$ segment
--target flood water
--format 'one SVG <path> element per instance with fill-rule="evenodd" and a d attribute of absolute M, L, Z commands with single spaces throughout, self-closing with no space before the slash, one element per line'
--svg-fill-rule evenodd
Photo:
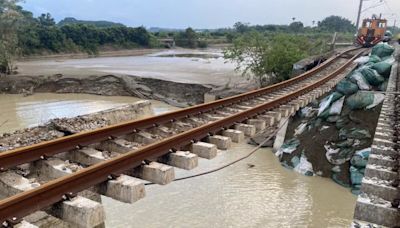
<path fill-rule="evenodd" d="M 319 228 L 328 227 L 348 227 L 352 220 L 356 197 L 351 194 L 348 189 L 339 186 L 328 179 L 317 177 L 307 177 L 283 168 L 269 149 L 261 149 L 251 157 L 232 166 L 215 173 L 191 179 L 180 181 L 164 186 L 154 185 L 145 187 L 147 196 L 143 199 L 131 205 L 122 203 L 103 197 L 107 218 L 106 227 L 128 227 L 197 227 L 201 228 L 216 227 L 311 227 Z M 200 166 L 191 172 L 176 169 L 178 177 L 199 173 L 219 167 L 248 153 L 255 147 L 244 144 L 236 144 L 233 149 L 220 153 L 218 157 L 211 161 L 200 159 Z M 255 164 L 253 168 L 248 167 Z"/>
<path fill-rule="evenodd" d="M 116 75 L 127 75 L 161 79 L 184 83 L 212 84 L 217 85 L 226 85 L 228 81 L 232 85 L 242 84 L 245 80 L 240 74 L 234 70 L 235 66 L 233 63 L 227 63 L 223 57 L 222 50 L 212 49 L 202 51 L 186 50 L 181 50 L 168 50 L 153 54 L 140 56 L 106 57 L 79 59 L 40 60 L 23 62 L 18 63 L 18 69 L 21 74 L 32 75 L 43 75 L 62 74 L 72 76 L 113 74 Z"/>
<path fill-rule="evenodd" d="M 38 93 L 31 96 L 25 97 L 21 95 L 12 95 L 0 94 L 0 105 L 1 109 L 0 116 L 0 133 L 11 132 L 28 127 L 31 127 L 46 123 L 50 119 L 66 117 L 74 117 L 79 115 L 83 115 L 121 106 L 134 103 L 141 100 L 138 98 L 132 97 L 110 96 L 103 96 L 83 94 L 64 94 Z M 161 114 L 176 109 L 173 107 L 158 101 L 153 101 L 153 114 Z"/>

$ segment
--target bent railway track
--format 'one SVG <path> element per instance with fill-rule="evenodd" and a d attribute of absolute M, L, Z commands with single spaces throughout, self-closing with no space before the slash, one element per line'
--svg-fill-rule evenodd
<path fill-rule="evenodd" d="M 255 131 L 274 126 L 281 116 L 287 117 L 302 107 L 331 89 L 341 79 L 354 69 L 355 65 L 354 60 L 367 50 L 358 48 L 346 51 L 333 57 L 312 70 L 292 79 L 261 89 L 224 99 L 149 118 L 128 122 L 64 137 L 51 141 L 0 153 L 0 172 L 5 173 L 11 171 L 22 164 L 36 164 L 41 162 L 69 160 L 76 163 L 78 168 L 70 173 L 65 172 L 61 175 L 55 175 L 32 189 L 14 194 L 0 201 L 0 222 L 7 225 L 21 222 L 22 218 L 34 212 L 47 209 L 52 205 L 72 198 L 82 191 L 118 178 L 127 175 L 139 177 L 160 184 L 167 184 L 173 180 L 174 175 L 162 181 L 157 181 L 153 177 L 144 175 L 144 170 L 153 164 L 164 163 L 186 169 L 190 169 L 196 166 L 197 162 L 190 165 L 180 165 L 173 161 L 173 156 L 184 158 L 197 156 L 210 159 L 216 156 L 206 144 L 198 144 L 202 141 L 206 140 L 220 149 L 226 149 L 229 145 L 231 139 L 235 142 L 239 141 L 242 135 L 250 136 L 254 135 Z M 91 152 L 85 153 L 86 159 L 78 159 L 76 155 L 89 148 Z M 194 151 L 194 143 L 207 148 L 205 152 L 198 149 Z M 112 151 L 108 156 L 98 156 L 94 154 L 104 151 Z M 177 152 L 189 150 L 193 152 L 184 154 Z"/>

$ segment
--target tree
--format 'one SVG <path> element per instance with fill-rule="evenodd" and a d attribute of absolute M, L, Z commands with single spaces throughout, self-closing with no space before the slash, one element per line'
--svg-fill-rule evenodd
<path fill-rule="evenodd" d="M 191 28 L 189 27 L 183 32 L 178 33 L 175 37 L 176 44 L 179 46 L 183 47 L 194 48 L 198 47 L 198 36 L 196 32 Z"/>
<path fill-rule="evenodd" d="M 290 35 L 276 35 L 269 39 L 258 32 L 250 32 L 238 38 L 234 41 L 233 46 L 224 51 L 224 58 L 236 64 L 236 71 L 242 72 L 242 75 L 250 79 L 254 79 L 260 87 L 263 87 L 270 84 L 275 81 L 280 81 L 288 79 L 290 77 L 293 66 L 293 64 L 303 58 L 306 54 L 305 49 L 308 47 L 300 47 L 305 46 L 301 39 Z"/>
<path fill-rule="evenodd" d="M 297 33 L 298 32 L 302 31 L 304 28 L 304 27 L 303 23 L 298 21 L 299 22 L 293 22 L 289 25 L 289 29 L 292 31 Z"/>
<path fill-rule="evenodd" d="M 42 15 L 38 17 L 38 18 L 40 25 L 45 26 L 52 26 L 56 25 L 54 18 L 53 19 L 50 13 L 46 13 L 48 14 L 40 14 Z"/>
<path fill-rule="evenodd" d="M 318 22 L 318 27 L 323 30 L 333 32 L 353 32 L 355 29 L 355 25 L 349 20 L 345 18 L 338 16 L 330 16 L 320 21 L 322 22 Z"/>
<path fill-rule="evenodd" d="M 242 34 L 249 31 L 250 30 L 249 27 L 249 23 L 236 22 L 234 25 L 234 29 L 239 33 Z"/>
<path fill-rule="evenodd" d="M 14 68 L 14 60 L 18 53 L 18 38 L 17 34 L 18 24 L 22 16 L 18 10 L 17 4 L 18 0 L 0 0 L 0 73 L 11 74 Z"/>

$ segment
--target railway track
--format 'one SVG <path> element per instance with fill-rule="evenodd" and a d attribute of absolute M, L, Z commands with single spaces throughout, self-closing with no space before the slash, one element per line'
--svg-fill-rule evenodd
<path fill-rule="evenodd" d="M 0 203 L 0 222 L 7 226 L 20 223 L 25 216 L 40 210 L 53 211 L 55 205 L 63 210 L 77 206 L 66 202 L 73 201 L 79 192 L 89 189 L 94 192 L 102 194 L 127 203 L 132 203 L 144 196 L 144 187 L 142 179 L 158 184 L 168 184 L 175 178 L 173 167 L 191 170 L 197 166 L 198 157 L 212 160 L 217 154 L 217 149 L 228 149 L 232 141 L 237 142 L 267 128 L 273 129 L 282 117 L 287 117 L 328 91 L 355 67 L 354 60 L 366 51 L 365 49 L 351 49 L 328 60 L 318 67 L 293 79 L 265 88 L 240 95 L 149 118 L 125 123 L 68 136 L 51 141 L 0 153 L 0 180 L 3 186 L 13 189 Z M 20 182 L 29 183 L 27 189 L 1 179 L 7 175 L 19 178 Z M 35 181 L 28 180 L 24 175 L 14 174 L 14 171 L 26 166 L 32 171 L 25 176 L 35 175 Z M 56 215 L 70 222 L 77 224 L 76 214 L 69 215 Z M 93 226 L 99 224 L 86 222 L 78 226 Z"/>

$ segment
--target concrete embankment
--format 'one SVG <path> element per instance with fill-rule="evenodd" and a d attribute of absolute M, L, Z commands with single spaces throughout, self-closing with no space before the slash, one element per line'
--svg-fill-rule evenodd
<path fill-rule="evenodd" d="M 203 85 L 195 84 L 181 83 L 156 79 L 127 76 L 106 75 L 100 76 L 67 76 L 60 74 L 49 76 L 25 76 L 21 75 L 9 76 L 4 76 L 0 78 L 0 93 L 9 93 L 13 94 L 20 93 L 30 94 L 36 92 L 72 93 L 81 93 L 101 95 L 112 96 L 133 96 L 141 98 L 159 100 L 178 107 L 184 107 L 204 102 L 204 95 L 212 89 L 212 88 Z"/>
<path fill-rule="evenodd" d="M 399 98 L 398 94 L 399 84 L 399 61 L 397 58 L 397 63 L 394 64 L 388 84 L 386 97 L 382 109 L 373 141 L 371 153 L 365 169 L 365 175 L 362 180 L 361 193 L 358 198 L 355 210 L 353 227 L 375 227 L 379 226 L 392 227 L 400 227 L 399 198 L 400 194 L 399 187 L 399 168 L 398 121 Z M 397 47 L 397 57 L 399 53 L 399 49 Z"/>

